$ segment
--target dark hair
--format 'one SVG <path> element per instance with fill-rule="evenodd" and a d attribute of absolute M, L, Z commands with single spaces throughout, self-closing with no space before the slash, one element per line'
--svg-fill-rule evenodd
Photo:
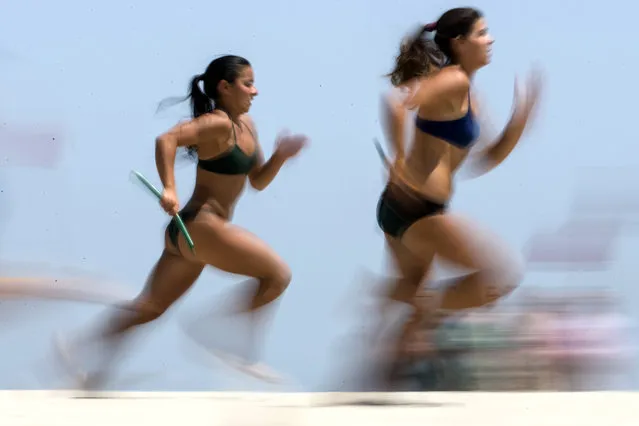
<path fill-rule="evenodd" d="M 159 105 L 158 110 L 163 108 L 169 104 L 173 104 L 189 100 L 191 107 L 192 118 L 196 118 L 202 115 L 213 112 L 214 108 L 224 108 L 220 103 L 218 91 L 218 86 L 221 81 L 226 81 L 230 83 L 234 83 L 244 69 L 251 66 L 250 62 L 246 59 L 242 57 L 234 55 L 226 55 L 214 59 L 207 67 L 203 74 L 195 75 L 191 80 L 189 87 L 189 92 L 187 96 L 183 98 L 170 98 L 163 101 Z M 197 150 L 195 146 L 187 147 L 188 155 L 195 157 Z"/>
<path fill-rule="evenodd" d="M 393 85 L 398 86 L 414 78 L 427 75 L 433 67 L 439 68 L 449 64 L 453 64 L 457 61 L 452 50 L 451 40 L 461 36 L 467 36 L 472 30 L 473 26 L 483 15 L 479 10 L 467 7 L 450 9 L 446 12 L 435 22 L 421 26 L 415 33 L 401 44 L 400 52 L 396 58 L 395 69 L 388 75 Z M 434 37 L 428 39 L 425 35 L 434 31 Z"/>

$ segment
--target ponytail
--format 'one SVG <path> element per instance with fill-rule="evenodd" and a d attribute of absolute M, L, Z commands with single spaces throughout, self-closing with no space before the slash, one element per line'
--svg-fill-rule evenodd
<path fill-rule="evenodd" d="M 202 115 L 213 112 L 214 108 L 213 101 L 204 93 L 200 87 L 200 84 L 203 80 L 203 75 L 197 75 L 192 78 L 188 98 L 189 96 L 192 112 L 193 119 Z"/>
<path fill-rule="evenodd" d="M 204 81 L 204 75 L 200 74 L 193 77 L 190 84 L 189 93 L 187 97 L 190 101 L 192 113 L 192 117 L 196 118 L 205 114 L 213 112 L 214 108 L 213 101 L 204 92 L 201 88 L 199 83 Z M 187 146 L 187 156 L 197 160 L 197 146 Z"/>
<path fill-rule="evenodd" d="M 429 74 L 433 67 L 442 67 L 446 62 L 446 57 L 440 50 L 435 42 L 430 38 L 425 37 L 425 34 L 436 30 L 436 24 L 421 25 L 412 36 L 407 38 L 402 44 L 400 48 L 400 52 L 396 58 L 396 62 L 394 70 L 388 74 L 394 86 L 399 86 L 415 78 L 425 76 Z"/>

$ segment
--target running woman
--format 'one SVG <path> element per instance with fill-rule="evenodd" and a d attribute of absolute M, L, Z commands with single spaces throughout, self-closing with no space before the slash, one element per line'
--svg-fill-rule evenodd
<path fill-rule="evenodd" d="M 453 179 L 466 157 L 478 176 L 500 165 L 513 150 L 527 128 L 538 101 L 541 85 L 538 73 L 532 73 L 524 93 L 516 89 L 513 113 L 501 135 L 475 155 L 467 155 L 479 136 L 480 107 L 471 88 L 473 79 L 478 70 L 489 64 L 493 41 L 481 11 L 473 8 L 455 8 L 444 13 L 436 22 L 420 27 L 417 33 L 402 43 L 395 67 L 389 76 L 394 88 L 385 101 L 385 130 L 395 156 L 389 163 L 390 179 L 379 200 L 376 219 L 384 233 L 387 246 L 400 276 L 394 280 L 383 305 L 383 314 L 394 301 L 409 304 L 414 313 L 403 328 L 396 355 L 400 357 L 410 351 L 410 343 L 425 322 L 434 324 L 442 313 L 480 307 L 491 303 L 513 291 L 522 276 L 519 264 L 494 236 L 488 236 L 468 220 L 447 211 L 453 191 Z M 438 292 L 421 289 L 436 256 L 451 264 L 469 270 L 468 274 L 449 280 Z M 404 124 L 408 110 L 416 111 L 414 140 L 409 150 L 405 149 Z M 428 293 L 429 297 L 419 297 L 420 292 Z"/>
<path fill-rule="evenodd" d="M 258 92 L 254 84 L 254 70 L 247 59 L 229 54 L 213 60 L 203 74 L 192 77 L 188 98 L 192 108 L 192 120 L 180 124 L 156 138 L 155 151 L 156 165 L 164 189 L 160 203 L 168 215 L 173 216 L 179 212 L 192 238 L 195 249 L 193 253 L 173 221 L 167 226 L 163 251 L 142 292 L 127 306 L 110 317 L 102 332 L 87 341 L 95 339 L 107 345 L 108 353 L 96 371 L 86 374 L 84 387 L 97 388 L 102 384 L 117 348 L 121 346 L 124 337 L 137 327 L 155 320 L 163 314 L 193 285 L 207 265 L 226 272 L 249 277 L 250 295 L 238 312 L 246 314 L 251 324 L 250 342 L 255 342 L 260 318 L 256 311 L 279 298 L 291 282 L 291 272 L 288 266 L 267 244 L 251 233 L 231 223 L 234 209 L 248 181 L 255 190 L 262 191 L 270 184 L 286 162 L 297 155 L 308 141 L 304 135 L 286 135 L 279 138 L 272 156 L 265 162 L 258 140 L 256 128 L 248 112 Z M 194 191 L 186 205 L 180 210 L 174 173 L 175 154 L 182 146 L 197 158 L 197 173 Z M 246 349 L 233 354 L 249 371 L 259 376 L 262 370 L 267 380 L 270 373 L 258 367 L 257 345 L 249 344 Z"/>

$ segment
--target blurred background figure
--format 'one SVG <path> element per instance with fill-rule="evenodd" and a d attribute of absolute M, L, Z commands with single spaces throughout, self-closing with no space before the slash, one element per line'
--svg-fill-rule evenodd
<path fill-rule="evenodd" d="M 44 123 L 22 123 L 8 122 L 0 117 L 0 167 L 23 167 L 54 168 L 59 164 L 62 158 L 64 143 L 64 132 L 59 125 Z"/>
<path fill-rule="evenodd" d="M 630 334 L 629 320 L 614 301 L 615 293 L 609 288 L 594 289 L 575 286 L 569 291 L 558 289 L 527 289 L 525 297 L 487 309 L 481 309 L 445 318 L 435 332 L 435 339 L 428 335 L 433 332 L 427 327 L 416 335 L 411 356 L 404 359 L 392 387 L 393 391 L 579 391 L 624 389 L 628 387 L 628 374 L 634 352 Z M 367 339 L 352 340 L 348 343 L 360 348 L 357 365 L 360 379 L 353 379 L 352 373 L 347 381 L 329 389 L 347 391 L 380 390 L 384 388 L 379 379 L 379 370 L 390 351 L 384 352 L 383 345 L 394 345 L 391 338 L 374 345 Z M 340 346 L 342 354 L 347 352 Z"/>
<path fill-rule="evenodd" d="M 610 272 L 615 264 L 615 250 L 621 239 L 632 230 L 627 218 L 632 218 L 630 201 L 616 198 L 612 192 L 606 195 L 590 191 L 590 198 L 578 191 L 575 197 L 580 205 L 556 231 L 539 233 L 530 238 L 525 250 L 528 266 L 528 277 L 521 291 L 512 298 L 492 306 L 449 316 L 438 326 L 430 345 L 424 337 L 430 333 L 427 326 L 416 339 L 416 351 L 406 360 L 394 385 L 394 390 L 494 390 L 507 391 L 522 390 L 577 391 L 627 389 L 632 386 L 632 372 L 636 354 L 631 321 L 620 298 L 623 283 L 615 282 Z M 552 284 L 552 276 L 541 272 L 550 272 L 554 275 L 564 275 L 559 284 Z M 597 195 L 599 202 L 584 202 Z M 380 348 L 368 354 L 385 353 Z M 623 204 L 627 209 L 613 209 Z"/>

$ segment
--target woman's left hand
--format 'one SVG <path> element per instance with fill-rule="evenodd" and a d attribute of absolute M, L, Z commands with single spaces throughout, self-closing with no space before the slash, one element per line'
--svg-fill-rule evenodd
<path fill-rule="evenodd" d="M 308 137 L 301 134 L 296 134 L 292 135 L 287 132 L 283 132 L 278 137 L 276 143 L 275 154 L 279 156 L 284 160 L 286 160 L 295 156 L 308 144 Z"/>

